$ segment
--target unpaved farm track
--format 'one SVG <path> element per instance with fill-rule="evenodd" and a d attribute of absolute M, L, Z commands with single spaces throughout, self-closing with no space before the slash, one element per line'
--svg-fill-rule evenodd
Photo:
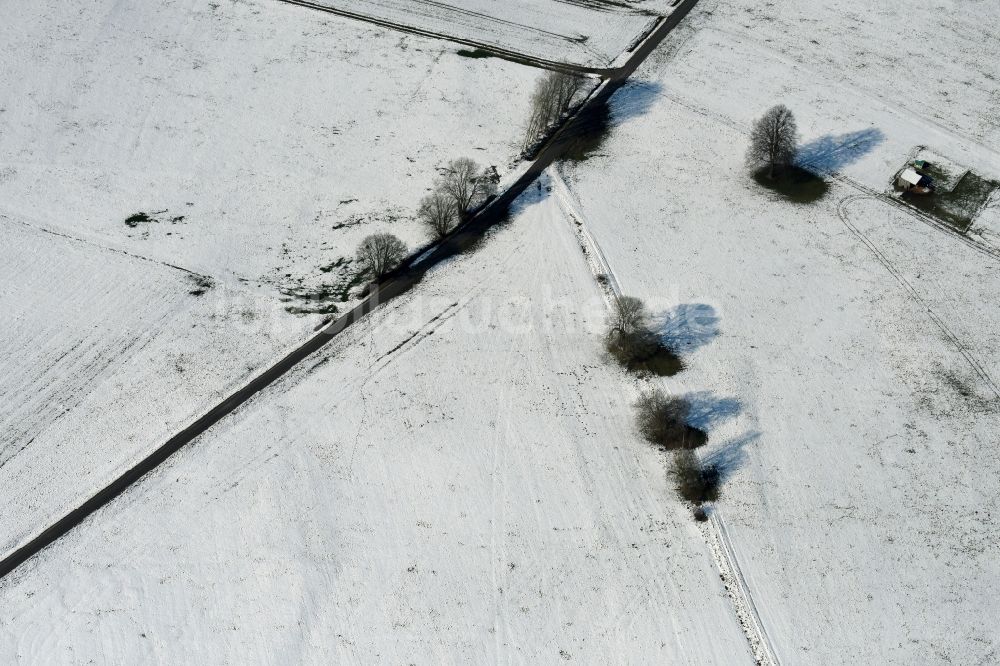
<path fill-rule="evenodd" d="M 706 543 L 732 605 L 734 614 L 747 640 L 752 655 L 758 666 L 780 666 L 780 661 L 760 616 L 732 545 L 718 506 L 712 506 L 710 522 L 699 523 L 699 528 Z M 581 248 L 602 291 L 610 311 L 614 300 L 621 298 L 623 294 L 613 270 L 598 242 L 588 229 L 586 221 L 570 189 L 555 167 L 549 171 L 554 193 L 580 243 Z"/>
<path fill-rule="evenodd" d="M 626 63 L 612 73 L 541 149 L 526 171 L 509 187 L 446 240 L 407 262 L 388 279 L 373 288 L 369 296 L 356 307 L 321 330 L 307 341 L 211 409 L 97 493 L 0 559 L 0 578 L 4 577 L 82 522 L 89 516 L 112 501 L 186 445 L 290 371 L 344 330 L 387 301 L 406 292 L 420 281 L 427 270 L 475 243 L 495 224 L 504 219 L 509 207 L 542 172 L 573 145 L 578 128 L 576 124 L 590 110 L 606 103 L 614 93 L 695 5 L 698 0 L 683 0 L 670 15 L 659 20 L 649 34 L 632 52 Z M 281 0 L 306 5 L 312 4 L 296 0 Z"/>

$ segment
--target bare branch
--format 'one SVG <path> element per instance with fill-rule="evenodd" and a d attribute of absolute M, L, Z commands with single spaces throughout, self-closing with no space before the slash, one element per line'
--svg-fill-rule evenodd
<path fill-rule="evenodd" d="M 447 235 L 455 226 L 458 216 L 454 198 L 441 191 L 435 191 L 422 199 L 417 213 L 417 218 L 434 239 L 440 239 Z"/>
<path fill-rule="evenodd" d="M 397 266 L 406 255 L 407 251 L 406 245 L 395 235 L 387 233 L 378 233 L 365 237 L 360 244 L 357 251 L 357 261 L 363 266 L 365 271 L 376 279 L 380 279 Z"/>
<path fill-rule="evenodd" d="M 755 169 L 763 165 L 768 168 L 768 177 L 773 178 L 777 169 L 787 167 L 793 163 L 798 151 L 798 134 L 794 115 L 785 105 L 775 105 L 753 124 L 750 137 L 750 144 L 747 154 L 747 163 L 749 167 Z"/>

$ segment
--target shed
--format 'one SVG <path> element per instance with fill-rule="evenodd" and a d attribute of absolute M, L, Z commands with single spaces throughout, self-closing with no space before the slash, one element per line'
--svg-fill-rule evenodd
<path fill-rule="evenodd" d="M 933 190 L 933 184 L 931 178 L 911 168 L 907 168 L 902 171 L 897 178 L 897 187 L 905 191 L 913 191 L 917 193 L 926 194 Z"/>

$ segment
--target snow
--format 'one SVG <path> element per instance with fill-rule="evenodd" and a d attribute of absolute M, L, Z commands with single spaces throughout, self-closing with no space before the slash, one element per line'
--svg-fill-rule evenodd
<path fill-rule="evenodd" d="M 914 170 L 912 169 L 906 169 L 900 174 L 899 178 L 904 181 L 913 185 L 919 185 L 919 184 L 923 177 Z"/>
<path fill-rule="evenodd" d="M 466 155 L 503 172 L 520 147 L 520 132 L 538 70 L 495 59 L 462 58 L 450 43 L 409 36 L 271 0 L 210 3 L 191 0 L 151 3 L 92 0 L 86 5 L 46 0 L 11 7 L 0 30 L 0 84 L 7 93 L 0 115 L 0 213 L 177 265 L 234 284 L 240 279 L 279 287 L 316 286 L 320 268 L 353 253 L 360 238 L 375 231 L 390 230 L 412 245 L 426 241 L 413 219 L 418 202 L 447 160 Z M 139 211 L 159 214 L 160 221 L 128 228 L 123 220 Z"/>
<path fill-rule="evenodd" d="M 413 290 L 377 310 L 0 583 L 0 660 L 4 663 L 323 663 L 337 662 L 549 663 L 990 663 L 1000 649 L 1000 550 L 997 521 L 1000 511 L 1000 198 L 995 196 L 965 236 L 932 225 L 887 195 L 894 175 L 916 155 L 930 155 L 1000 180 L 999 60 L 987 56 L 1000 31 L 1000 12 L 983 2 L 917 6 L 703 0 L 612 102 L 613 130 L 586 161 L 554 167 L 483 244 L 431 271 Z M 316 319 L 288 316 L 277 290 L 314 277 L 370 230 L 387 228 L 416 243 L 411 210 L 445 159 L 468 153 L 512 176 L 523 107 L 539 72 L 493 58 L 463 58 L 446 42 L 421 39 L 274 2 L 57 3 L 47 0 L 10 10 L 0 36 L 0 190 L 3 397 L 0 522 L 7 550 L 90 493 L 306 335 Z M 582 3 L 362 1 L 349 7 L 543 56 L 599 63 L 633 38 L 641 16 Z M 633 431 L 631 403 L 652 382 L 690 399 L 694 424 L 711 435 L 700 455 L 723 473 L 722 496 L 700 528 L 669 487 L 663 460 Z M 742 156 L 751 120 L 779 101 L 794 109 L 803 137 L 802 163 L 827 177 L 828 192 L 812 205 L 787 202 L 748 179 Z M 640 380 L 621 373 L 601 352 L 601 328 L 613 292 L 642 296 L 687 366 L 676 377 Z M 599 28 L 584 47 L 506 22 L 545 25 L 564 37 Z M 129 229 L 123 220 L 141 209 L 160 221 Z M 191 270 L 213 281 L 198 297 Z M 462 9 L 489 14 L 466 22 Z"/>
<path fill-rule="evenodd" d="M 278 300 L 217 285 L 196 296 L 189 293 L 200 289 L 189 274 L 168 266 L 49 233 L 0 217 L 0 231 L 5 239 L 4 260 L 0 265 L 0 309 L 4 317 L 0 395 L 5 408 L 0 415 L 0 484 L 4 496 L 0 508 L 0 552 L 7 553 L 82 502 L 236 388 L 312 330 L 306 321 L 286 316 Z"/>
<path fill-rule="evenodd" d="M 57 543 L 0 583 L 0 660 L 222 663 L 438 662 L 734 663 L 749 661 L 746 645 L 689 510 L 672 498 L 660 455 L 638 440 L 630 424 L 636 383 L 602 359 L 600 334 L 607 307 L 556 198 L 532 191 L 509 222 L 471 253 L 434 269 L 416 290 L 384 306 Z"/>
<path fill-rule="evenodd" d="M 282 301 L 285 288 L 327 286 L 339 276 L 321 271 L 352 251 L 363 235 L 388 228 L 414 245 L 424 240 L 411 214 L 442 163 L 461 154 L 504 167 L 517 151 L 520 116 L 538 71 L 503 61 L 460 58 L 449 44 L 394 33 L 271 1 L 129 3 L 95 0 L 84 5 L 51 1 L 17 5 L 0 26 L 0 84 L 8 94 L 0 104 L 0 207 L 3 350 L 0 392 L 5 402 L 0 439 L 0 552 L 7 553 L 89 496 L 308 336 L 320 317 L 297 317 L 284 310 L 310 302 Z M 157 220 L 128 227 L 124 219 L 140 210 Z M 200 279 L 213 284 L 202 296 L 194 296 Z"/>
<path fill-rule="evenodd" d="M 500 3 L 487 0 L 453 0 L 440 2 L 423 0 L 321 0 L 317 4 L 391 22 L 398 25 L 503 48 L 522 55 L 583 66 L 607 67 L 649 28 L 658 16 L 668 14 L 670 10 L 666 0 L 611 2 L 580 0 L 509 0 Z"/>
<path fill-rule="evenodd" d="M 879 61 L 932 17 L 922 8 L 905 8 L 915 18 L 897 24 L 890 9 L 792 3 L 779 11 L 704 1 L 661 53 L 612 102 L 618 125 L 589 161 L 562 168 L 575 206 L 624 292 L 642 297 L 663 316 L 665 335 L 686 352 L 688 371 L 663 383 L 677 394 L 718 396 L 702 421 L 710 431 L 710 445 L 701 455 L 724 469 L 723 497 L 717 506 L 766 634 L 782 664 L 991 662 L 1000 636 L 987 618 L 998 616 L 998 466 L 1000 331 L 1000 261 L 979 238 L 974 245 L 912 216 L 879 194 L 921 142 L 991 177 L 998 176 L 993 109 L 982 105 L 982 88 L 952 94 L 961 101 L 943 106 L 933 121 L 910 101 L 948 82 L 908 75 Z M 838 174 L 825 197 L 811 206 L 784 202 L 749 180 L 742 161 L 749 121 L 774 102 L 784 102 L 797 113 L 806 146 L 822 146 L 818 169 Z M 927 47 L 928 66 L 937 48 L 971 55 L 977 31 L 997 26 L 998 17 L 981 5 L 965 5 L 944 20 L 946 34 Z M 830 51 L 827 59 L 806 47 L 811 34 Z M 978 60 L 970 75 L 997 64 Z M 842 39 L 836 44 L 822 33 L 831 29 Z"/>

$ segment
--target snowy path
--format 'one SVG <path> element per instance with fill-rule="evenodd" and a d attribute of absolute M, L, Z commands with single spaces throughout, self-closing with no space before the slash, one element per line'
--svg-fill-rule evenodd
<path fill-rule="evenodd" d="M 780 662 L 762 622 L 732 546 L 721 514 L 717 506 L 711 509 L 711 520 L 699 526 L 732 603 L 735 615 L 745 634 L 757 664 L 764 666 L 778 666 Z M 623 295 L 617 278 L 602 249 L 588 228 L 579 205 L 559 171 L 556 166 L 546 172 L 555 196 L 578 238 L 595 278 L 605 294 L 605 300 L 610 312 L 614 299 Z"/>

